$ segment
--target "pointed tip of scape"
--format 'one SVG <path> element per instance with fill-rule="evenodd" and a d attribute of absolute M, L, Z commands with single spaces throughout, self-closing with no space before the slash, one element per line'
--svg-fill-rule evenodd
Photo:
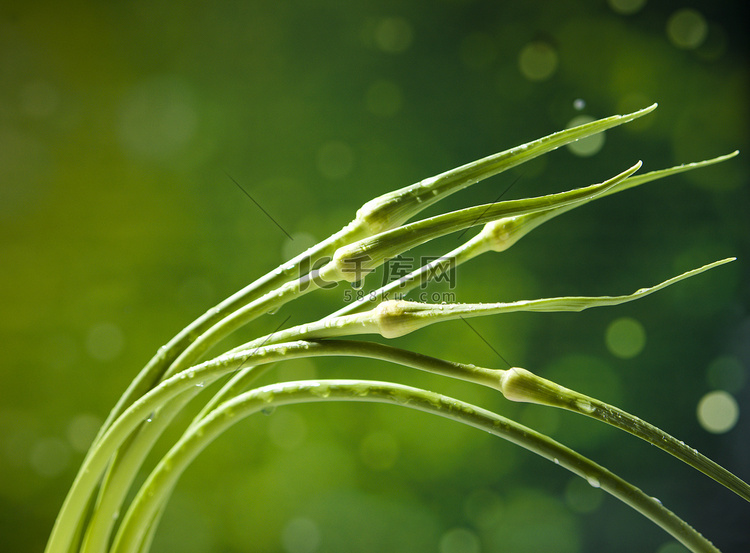
<path fill-rule="evenodd" d="M 644 115 L 653 111 L 658 107 L 658 103 L 655 102 L 649 106 L 646 107 L 636 111 L 631 115 L 638 116 Z"/>
<path fill-rule="evenodd" d="M 626 120 L 623 122 L 628 122 L 641 117 L 653 111 L 657 108 L 658 104 L 655 103 L 649 106 L 633 112 L 619 116 L 620 118 Z"/>

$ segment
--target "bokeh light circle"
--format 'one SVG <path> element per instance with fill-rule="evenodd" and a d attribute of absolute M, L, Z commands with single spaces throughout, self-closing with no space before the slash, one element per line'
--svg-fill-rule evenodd
<path fill-rule="evenodd" d="M 198 107 L 191 88 L 180 79 L 165 75 L 141 83 L 135 87 L 122 100 L 118 129 L 120 142 L 124 150 L 136 157 L 150 159 L 164 159 L 181 152 L 195 136 L 198 126 Z"/>
<path fill-rule="evenodd" d="M 439 553 L 480 553 L 481 549 L 481 544 L 479 539 L 475 533 L 468 529 L 464 528 L 453 528 L 445 533 L 441 538 L 439 548 Z"/>
<path fill-rule="evenodd" d="M 69 445 L 61 439 L 56 437 L 50 437 L 37 440 L 33 446 L 30 453 L 30 464 L 33 470 L 41 476 L 50 478 L 55 477 L 63 473 L 69 464 L 71 453 Z"/>
<path fill-rule="evenodd" d="M 399 53 L 408 49 L 412 42 L 413 33 L 411 25 L 406 19 L 399 17 L 391 17 L 387 18 L 383 18 L 378 24 L 375 30 L 375 43 L 381 51 L 388 53 Z"/>
<path fill-rule="evenodd" d="M 668 19 L 666 31 L 669 39 L 675 46 L 685 49 L 694 49 L 699 47 L 707 37 L 708 27 L 706 20 L 700 13 L 695 10 L 686 8 L 677 11 Z"/>
<path fill-rule="evenodd" d="M 287 523 L 282 533 L 282 544 L 286 553 L 313 553 L 318 550 L 320 542 L 320 532 L 317 524 L 313 521 L 304 517 L 299 517 L 291 520 Z"/>
<path fill-rule="evenodd" d="M 556 71 L 558 64 L 558 55 L 554 48 L 545 42 L 539 41 L 535 41 L 526 45 L 520 52 L 518 62 L 520 71 L 525 78 L 532 81 L 543 81 L 549 79 Z"/>
<path fill-rule="evenodd" d="M 605 134 L 601 132 L 594 135 L 581 139 L 575 141 L 567 145 L 567 148 L 575 155 L 582 157 L 587 157 L 592 156 L 599 152 L 603 147 L 605 142 Z M 570 128 L 594 121 L 593 117 L 586 115 L 580 115 L 569 121 L 567 128 Z"/>
<path fill-rule="evenodd" d="M 605 334 L 605 340 L 608 350 L 617 357 L 627 359 L 635 357 L 644 349 L 646 341 L 646 335 L 645 330 L 640 322 L 632 318 L 626 317 L 615 319 L 607 328 Z"/>
<path fill-rule="evenodd" d="M 383 471 L 391 468 L 395 465 L 400 453 L 399 443 L 391 433 L 382 431 L 376 431 L 366 436 L 362 441 L 360 445 L 360 455 L 363 463 L 371 469 L 377 471 Z"/>
<path fill-rule="evenodd" d="M 574 511 L 580 513 L 590 513 L 596 511 L 600 506 L 604 498 L 604 494 L 599 487 L 593 486 L 586 480 L 576 477 L 570 479 L 565 489 L 564 495 L 566 504 Z"/>
<path fill-rule="evenodd" d="M 697 411 L 698 420 L 702 427 L 709 432 L 716 434 L 726 433 L 734 427 L 739 417 L 739 408 L 736 401 L 729 393 L 722 390 L 710 392 L 702 397 L 698 404 Z"/>
<path fill-rule="evenodd" d="M 608 0 L 610 7 L 616 12 L 624 15 L 628 15 L 636 13 L 641 10 L 646 3 L 646 0 Z"/>

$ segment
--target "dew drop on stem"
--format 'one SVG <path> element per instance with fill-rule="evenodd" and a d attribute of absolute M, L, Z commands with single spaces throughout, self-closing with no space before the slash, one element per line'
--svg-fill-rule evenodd
<path fill-rule="evenodd" d="M 590 486 L 594 488 L 599 488 L 600 486 L 600 482 L 596 477 L 591 475 L 586 475 L 586 479 Z"/>
<path fill-rule="evenodd" d="M 586 400 L 576 399 L 575 402 L 576 407 L 582 412 L 585 413 L 590 414 L 594 412 L 594 406 L 590 402 Z"/>

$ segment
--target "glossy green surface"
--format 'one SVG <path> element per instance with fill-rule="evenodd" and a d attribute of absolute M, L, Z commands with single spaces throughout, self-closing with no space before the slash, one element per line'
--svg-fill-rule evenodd
<path fill-rule="evenodd" d="M 736 255 L 734 262 L 632 304 L 580 313 L 524 313 L 430 326 L 393 344 L 446 359 L 498 368 L 508 362 L 634 413 L 683 440 L 747 480 L 750 476 L 748 265 L 748 77 L 742 9 L 736 2 L 692 2 L 707 26 L 672 2 L 648 2 L 634 14 L 619 13 L 606 1 L 506 2 L 459 0 L 391 2 L 7 2 L 0 11 L 0 533 L 4 550 L 40 551 L 93 433 L 132 378 L 162 344 L 212 305 L 350 221 L 356 209 L 375 196 L 566 127 L 578 117 L 598 118 L 660 103 L 655 113 L 607 133 L 599 151 L 584 157 L 565 148 L 472 187 L 427 210 L 425 216 L 492 202 L 513 182 L 503 200 L 547 194 L 600 182 L 643 159 L 641 173 L 741 150 L 740 156 L 715 167 L 668 178 L 576 209 L 535 230 L 505 253 L 488 254 L 457 269 L 454 290 L 445 282 L 409 296 L 416 301 L 500 302 L 564 295 L 623 295 L 714 260 Z M 398 552 L 659 551 L 671 539 L 647 521 L 556 467 L 482 432 L 393 406 L 338 404 L 283 407 L 239 425 L 210 447 L 184 475 L 165 514 L 152 551 Z M 579 450 L 658 498 L 729 553 L 747 547 L 748 504 L 703 476 L 626 434 L 567 413 L 507 402 L 490 390 L 375 362 L 315 359 L 279 365 L 264 381 L 321 377 L 388 379 L 434 390 L 498 411 Z M 242 329 L 228 347 L 275 330 L 289 315 L 288 326 L 336 311 L 359 290 L 343 285 L 308 297 Z M 740 415 L 734 428 L 718 435 L 703 429 L 696 413 L 702 398 L 717 389 L 734 399 Z M 460 243 L 453 234 L 415 251 L 413 257 L 440 255 Z M 366 284 L 377 287 L 387 276 L 380 269 Z M 258 203 L 243 195 L 228 174 Z"/>

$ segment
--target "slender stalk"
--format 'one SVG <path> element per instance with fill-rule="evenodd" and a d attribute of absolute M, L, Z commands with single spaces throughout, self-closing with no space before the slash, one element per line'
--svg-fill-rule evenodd
<path fill-rule="evenodd" d="M 100 439 L 106 430 L 125 408 L 151 388 L 161 379 L 168 368 L 193 341 L 230 314 L 286 283 L 291 279 L 299 277 L 301 269 L 309 268 L 322 258 L 329 258 L 340 246 L 367 235 L 353 222 L 337 233 L 260 278 L 216 305 L 194 321 L 163 346 L 131 383 L 111 411 L 94 441 L 94 445 Z"/>
<path fill-rule="evenodd" d="M 374 291 L 361 299 L 347 305 L 323 319 L 327 322 L 342 316 L 361 312 L 371 304 L 386 301 L 391 292 L 396 291 L 400 295 L 405 294 L 415 286 L 426 282 L 434 275 L 450 270 L 483 253 L 490 251 L 504 251 L 526 234 L 543 223 L 584 203 L 580 202 L 517 216 L 506 217 L 487 223 L 480 233 L 445 255 Z M 737 151 L 727 155 L 704 161 L 677 166 L 640 175 L 632 175 L 596 196 L 591 196 L 591 200 L 674 174 L 715 164 L 735 156 Z M 248 367 L 233 377 L 214 397 L 204 408 L 195 420 L 202 418 L 212 408 L 231 397 L 245 390 L 255 378 L 249 377 L 251 368 Z M 311 336 L 310 325 L 303 325 L 309 332 L 301 333 L 302 325 L 287 331 L 285 337 L 276 336 L 274 342 L 286 341 L 290 337 L 303 339 Z M 264 342 L 271 339 L 273 335 L 269 335 L 254 342 Z"/>
<path fill-rule="evenodd" d="M 161 348 L 133 381 L 107 417 L 94 442 L 98 441 L 117 416 L 138 397 L 154 386 L 168 368 L 190 343 L 229 314 L 288 282 L 304 275 L 320 260 L 330 256 L 337 249 L 356 240 L 399 226 L 424 209 L 453 193 L 479 181 L 521 164 L 567 144 L 634 120 L 653 111 L 658 106 L 654 105 L 629 114 L 612 116 L 564 130 L 470 163 L 370 200 L 358 210 L 355 219 L 338 232 L 229 297 L 197 319 Z"/>
<path fill-rule="evenodd" d="M 184 407 L 191 398 L 187 397 L 173 402 L 164 408 L 164 412 L 155 412 L 152 416 L 152 420 L 157 422 L 146 427 L 135 437 L 123 443 L 119 456 L 113 460 L 110 470 L 117 473 L 105 478 L 100 489 L 96 508 L 91 522 L 84 538 L 84 551 L 94 553 L 101 551 L 108 538 L 109 530 L 114 523 L 114 517 L 110 517 L 108 513 L 117 512 L 131 484 L 144 460 L 160 436 L 179 411 Z M 298 296 L 318 288 L 318 284 L 309 274 L 288 283 L 223 317 L 198 336 L 191 336 L 183 345 L 185 349 L 168 365 L 151 367 L 161 370 L 168 366 L 161 378 L 167 378 L 184 370 L 199 360 L 208 349 L 237 329 L 270 310 L 275 309 Z M 147 367 L 145 374 L 150 374 L 151 369 Z"/>
<path fill-rule="evenodd" d="M 652 444 L 710 477 L 747 501 L 750 501 L 750 485 L 710 459 L 653 425 L 616 407 L 559 385 L 520 368 L 511 368 L 499 382 L 499 389 L 507 399 L 557 407 L 578 413 L 606 423 L 640 438 Z"/>
<path fill-rule="evenodd" d="M 103 475 L 112 457 L 135 430 L 145 423 L 146 427 L 160 421 L 156 414 L 165 407 L 169 410 L 171 401 L 190 400 L 198 392 L 220 377 L 234 372 L 248 364 L 256 365 L 259 372 L 264 365 L 299 357 L 324 356 L 345 356 L 366 357 L 392 362 L 493 387 L 500 373 L 494 370 L 446 361 L 380 344 L 367 342 L 329 340 L 322 342 L 298 342 L 270 345 L 246 351 L 225 354 L 184 371 L 167 379 L 139 398 L 118 417 L 85 459 L 60 511 L 47 546 L 47 553 L 67 553 L 74 538 L 77 521 Z M 124 485 L 129 485 L 134 475 L 130 463 L 126 466 L 128 475 L 111 493 L 120 494 Z M 101 543 L 101 532 L 97 531 L 96 543 Z M 115 510 L 109 513 L 101 512 L 103 517 L 111 516 Z"/>
<path fill-rule="evenodd" d="M 368 311 L 335 317 L 330 316 L 313 323 L 302 324 L 257 339 L 231 350 L 238 351 L 260 346 L 267 343 L 275 343 L 301 339 L 316 339 L 367 334 L 379 334 L 387 338 L 399 337 L 433 324 L 463 318 L 494 315 L 521 311 L 532 312 L 576 312 L 595 307 L 613 306 L 637 300 L 669 286 L 735 260 L 737 258 L 726 258 L 683 273 L 651 287 L 641 288 L 632 294 L 615 296 L 570 296 L 496 303 L 460 304 L 433 304 L 400 300 L 387 300 Z"/>
<path fill-rule="evenodd" d="M 197 361 L 208 349 L 230 333 L 268 310 L 273 310 L 293 297 L 302 290 L 294 285 L 293 272 L 302 273 L 299 268 L 307 262 L 307 269 L 337 247 L 361 236 L 371 234 L 377 229 L 387 229 L 410 217 L 441 198 L 481 179 L 506 169 L 576 139 L 633 119 L 651 111 L 653 107 L 626 116 L 617 116 L 557 133 L 534 142 L 472 163 L 367 203 L 358 211 L 356 219 L 338 233 L 227 299 L 188 327 L 159 352 L 136 378 L 109 415 L 95 441 L 96 442 L 118 414 L 137 397 L 152 387 L 160 379 L 176 373 Z M 143 435 L 139 441 L 142 461 L 148 444 L 153 442 L 158 435 L 152 430 L 153 439 L 149 440 Z M 138 456 L 131 452 L 128 463 L 135 470 Z M 100 493 L 105 494 L 111 480 L 107 477 Z M 315 279 L 309 280 L 309 291 L 317 287 Z M 176 408 L 171 415 L 164 414 L 161 420 L 170 421 Z M 269 291 L 280 284 L 275 294 Z M 297 283 L 306 283 L 304 275 Z M 99 503 L 106 503 L 107 499 L 100 498 Z M 129 479 L 124 474 L 119 479 Z"/>
<path fill-rule="evenodd" d="M 486 223 L 481 233 L 440 259 L 377 291 L 377 300 L 400 285 L 402 291 L 430 278 L 430 272 L 459 264 L 486 251 L 502 251 L 543 222 L 587 202 L 662 177 L 726 160 L 738 153 L 633 177 L 641 162 L 604 183 L 544 197 L 487 204 L 403 225 L 420 211 L 452 193 L 571 142 L 651 113 L 656 105 L 633 113 L 615 116 L 565 130 L 476 161 L 371 200 L 358 209 L 355 219 L 340 231 L 231 296 L 186 327 L 150 360 L 113 408 L 88 453 L 59 514 L 46 549 L 47 553 L 107 553 L 117 516 L 143 462 L 169 423 L 204 387 L 227 373 L 234 376 L 208 403 L 154 471 L 133 502 L 116 536 L 115 549 L 146 553 L 160 515 L 179 473 L 207 443 L 232 423 L 237 409 L 248 415 L 260 405 L 330 400 L 396 402 L 493 431 L 527 448 L 557 461 L 568 460 L 569 469 L 610 491 L 662 526 L 695 551 L 716 551 L 710 543 L 651 498 L 561 445 L 505 419 L 443 396 L 395 384 L 358 381 L 320 381 L 272 386 L 240 394 L 277 361 L 307 356 L 342 355 L 380 359 L 492 387 L 511 399 L 553 405 L 591 416 L 652 442 L 750 500 L 750 487 L 740 479 L 657 428 L 621 410 L 532 375 L 521 368 L 502 371 L 449 362 L 377 344 L 351 341 L 310 342 L 303 339 L 374 333 L 390 338 L 402 335 L 432 323 L 463 317 L 518 311 L 574 311 L 633 300 L 728 261 L 724 259 L 627 296 L 552 298 L 509 303 L 462 305 L 433 305 L 402 301 L 385 301 L 363 314 L 364 302 L 353 303 L 320 321 L 273 333 L 194 367 L 215 344 L 250 321 L 306 293 L 342 281 L 356 281 L 390 257 L 444 234 Z M 173 462 L 183 463 L 175 473 Z"/>
<path fill-rule="evenodd" d="M 386 337 L 399 336 L 436 322 L 442 322 L 462 317 L 482 316 L 519 311 L 580 311 L 591 307 L 610 306 L 636 300 L 675 283 L 736 259 L 727 258 L 684 273 L 650 288 L 642 288 L 630 295 L 594 297 L 567 297 L 520 301 L 510 303 L 437 305 L 400 301 L 390 301 L 382 303 L 370 311 L 353 315 L 330 315 L 314 323 L 299 325 L 255 340 L 231 350 L 237 352 L 271 343 L 278 343 L 294 340 L 327 338 L 370 333 L 378 333 Z M 220 389 L 195 418 L 195 423 L 221 403 L 245 391 L 257 378 L 253 367 L 246 367 L 233 376 L 231 380 Z M 442 260 L 437 260 L 433 266 L 439 266 Z M 361 301 L 352 311 L 361 305 Z"/>
<path fill-rule="evenodd" d="M 560 131 L 544 137 L 486 157 L 423 180 L 410 186 L 380 196 L 366 203 L 357 213 L 358 218 L 364 220 L 373 234 L 394 228 L 401 225 L 422 210 L 443 198 L 491 176 L 495 175 L 570 143 L 642 117 L 656 109 L 657 103 L 646 108 L 629 114 L 612 116 Z"/>
<path fill-rule="evenodd" d="M 564 206 L 586 202 L 623 181 L 641 167 L 641 161 L 612 178 L 599 184 L 566 192 L 519 200 L 513 200 L 472 207 L 440 215 L 412 223 L 383 232 L 338 249 L 330 262 L 320 269 L 319 278 L 333 283 L 343 280 L 357 282 L 388 259 L 438 237 L 460 230 L 498 219 L 531 213 Z"/>
<path fill-rule="evenodd" d="M 424 285 L 435 276 L 453 269 L 477 256 L 490 251 L 503 252 L 535 228 L 557 216 L 588 203 L 581 202 L 518 216 L 506 217 L 487 223 L 477 235 L 439 258 L 416 269 L 410 273 L 375 290 L 358 300 L 350 303 L 327 317 L 331 318 L 363 311 L 371 304 L 387 300 L 392 291 L 401 298 L 417 285 Z M 695 162 L 649 172 L 642 175 L 632 175 L 611 188 L 590 199 L 591 201 L 656 180 L 687 171 L 706 167 L 735 157 L 740 152 L 736 151 L 729 154 L 699 162 Z"/>
<path fill-rule="evenodd" d="M 387 382 L 377 382 L 357 380 L 314 380 L 269 385 L 245 393 L 223 404 L 212 412 L 195 427 L 189 429 L 159 463 L 141 488 L 127 513 L 115 538 L 112 553 L 138 553 L 153 520 L 181 475 L 198 454 L 218 436 L 243 418 L 267 408 L 298 403 L 337 401 L 374 402 L 396 404 L 433 414 L 490 432 L 554 462 L 587 480 L 592 486 L 599 487 L 627 504 L 654 522 L 692 551 L 717 553 L 718 549 L 690 526 L 658 501 L 599 465 L 557 442 L 537 432 L 496 414 L 449 397 L 419 389 Z"/>

